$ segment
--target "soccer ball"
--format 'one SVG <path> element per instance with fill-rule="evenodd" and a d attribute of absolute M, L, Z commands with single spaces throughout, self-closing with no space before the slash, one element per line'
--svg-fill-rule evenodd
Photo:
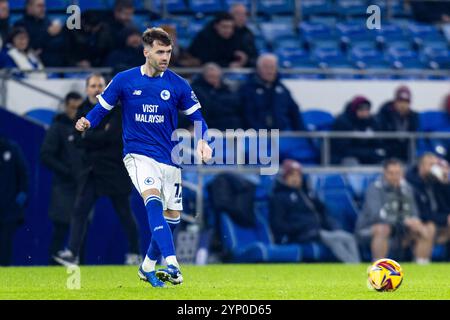
<path fill-rule="evenodd" d="M 368 280 L 369 286 L 380 292 L 389 292 L 394 291 L 399 288 L 402 282 L 404 273 L 399 263 L 393 260 L 389 259 L 381 259 L 374 262 L 368 269 Z"/>

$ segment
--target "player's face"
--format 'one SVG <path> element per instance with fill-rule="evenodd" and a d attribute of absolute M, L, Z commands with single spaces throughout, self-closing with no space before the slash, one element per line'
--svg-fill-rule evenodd
<path fill-rule="evenodd" d="M 89 81 L 89 82 L 86 89 L 86 93 L 90 100 L 96 100 L 96 96 L 100 94 L 104 91 L 105 87 L 105 82 L 104 78 L 100 77 L 92 77 Z"/>
<path fill-rule="evenodd" d="M 148 45 L 144 47 L 144 55 L 147 59 L 147 63 L 155 70 L 158 72 L 164 72 L 168 67 L 170 61 L 172 50 L 172 45 L 166 46 L 158 41 L 154 41 L 152 46 L 148 46 Z"/>
<path fill-rule="evenodd" d="M 384 174 L 385 179 L 389 185 L 393 186 L 394 187 L 399 187 L 404 175 L 403 169 L 401 165 L 395 164 L 396 165 L 391 165 L 386 168 Z"/>

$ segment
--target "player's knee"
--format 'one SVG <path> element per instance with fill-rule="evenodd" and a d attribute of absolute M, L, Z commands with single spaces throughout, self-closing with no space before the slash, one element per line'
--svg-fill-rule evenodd
<path fill-rule="evenodd" d="M 168 210 L 164 211 L 164 216 L 168 218 L 174 219 L 179 218 L 181 214 L 180 211 L 167 209 Z"/>
<path fill-rule="evenodd" d="M 145 190 L 141 195 L 144 201 L 150 196 L 156 196 L 160 197 L 160 191 L 158 189 L 152 188 L 151 189 Z"/>

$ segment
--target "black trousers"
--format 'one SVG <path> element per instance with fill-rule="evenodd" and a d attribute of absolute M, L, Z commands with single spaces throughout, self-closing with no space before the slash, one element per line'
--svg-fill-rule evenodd
<path fill-rule="evenodd" d="M 17 229 L 17 223 L 0 223 L 0 266 L 8 266 L 12 264 L 13 245 L 14 235 Z"/>
<path fill-rule="evenodd" d="M 68 247 L 76 257 L 80 255 L 80 250 L 85 238 L 87 229 L 89 214 L 99 197 L 96 192 L 93 180 L 89 179 L 84 185 L 75 202 L 75 209 L 71 221 L 69 242 Z M 137 223 L 132 212 L 128 194 L 118 194 L 109 196 L 116 213 L 118 216 L 121 223 L 125 230 L 129 243 L 129 253 L 139 254 L 139 243 Z"/>

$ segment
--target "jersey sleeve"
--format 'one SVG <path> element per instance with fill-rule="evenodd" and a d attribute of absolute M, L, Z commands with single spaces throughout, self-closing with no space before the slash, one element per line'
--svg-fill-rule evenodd
<path fill-rule="evenodd" d="M 120 73 L 113 78 L 104 90 L 102 94 L 96 96 L 100 105 L 104 108 L 108 110 L 112 110 L 117 102 L 120 98 L 121 94 L 121 83 L 120 85 L 121 80 Z"/>
<path fill-rule="evenodd" d="M 200 103 L 194 92 L 190 86 L 186 81 L 183 81 L 180 86 L 180 98 L 178 102 L 178 109 L 184 114 L 188 116 L 192 114 L 197 110 L 201 108 L 201 107 Z"/>

